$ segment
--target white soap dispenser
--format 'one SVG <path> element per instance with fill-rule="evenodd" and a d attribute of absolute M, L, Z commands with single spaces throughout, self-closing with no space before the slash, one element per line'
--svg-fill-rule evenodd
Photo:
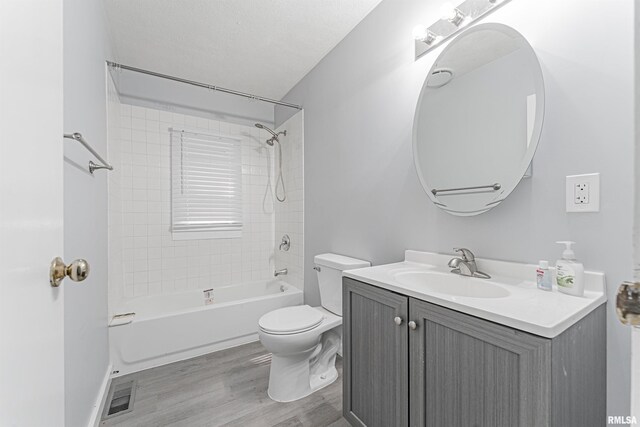
<path fill-rule="evenodd" d="M 555 243 L 566 245 L 566 249 L 563 251 L 562 258 L 556 262 L 556 281 L 559 291 L 568 294 L 576 296 L 583 296 L 584 290 L 584 268 L 582 263 L 576 261 L 574 252 L 572 249 L 572 245 L 576 243 L 572 241 L 559 241 Z"/>

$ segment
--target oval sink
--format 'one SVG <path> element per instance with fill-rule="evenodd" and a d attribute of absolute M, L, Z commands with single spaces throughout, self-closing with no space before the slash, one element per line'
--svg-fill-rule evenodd
<path fill-rule="evenodd" d="M 401 272 L 393 275 L 394 279 L 402 284 L 441 294 L 453 296 L 475 298 L 503 298 L 509 296 L 510 292 L 503 287 L 486 280 L 459 276 L 452 273 L 445 274 L 437 272 L 415 271 L 413 272 Z"/>

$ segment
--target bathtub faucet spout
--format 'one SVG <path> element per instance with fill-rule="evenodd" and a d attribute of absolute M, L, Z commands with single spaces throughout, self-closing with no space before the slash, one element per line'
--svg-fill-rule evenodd
<path fill-rule="evenodd" d="M 287 268 L 286 268 L 279 270 L 275 270 L 274 273 L 274 277 L 277 277 L 281 275 L 286 275 L 288 272 Z"/>

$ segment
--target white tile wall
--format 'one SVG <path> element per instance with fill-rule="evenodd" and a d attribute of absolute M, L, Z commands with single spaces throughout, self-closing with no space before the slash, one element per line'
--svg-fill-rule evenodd
<path fill-rule="evenodd" d="M 304 261 L 303 206 L 304 195 L 303 178 L 303 113 L 302 111 L 293 116 L 276 130 L 280 131 L 287 130 L 287 136 L 280 137 L 282 147 L 283 175 L 288 197 L 283 203 L 277 202 L 275 208 L 275 260 L 277 269 L 288 268 L 287 282 L 303 290 L 304 275 L 303 270 Z M 290 250 L 286 252 L 278 249 L 283 234 L 289 235 L 291 242 Z M 277 153 L 274 152 L 275 164 L 274 176 L 277 177 Z"/>
<path fill-rule="evenodd" d="M 118 124 L 110 120 L 109 125 L 114 128 L 113 137 L 109 138 L 110 158 L 117 162 L 109 183 L 110 219 L 110 281 L 111 311 L 122 300 L 140 296 L 171 293 L 191 289 L 215 288 L 249 281 L 273 278 L 275 215 L 274 200 L 269 182 L 273 182 L 273 149 L 263 142 L 270 136 L 266 131 L 250 126 L 245 126 L 153 109 L 121 104 Z M 170 144 L 169 127 L 181 127 L 236 136 L 242 139 L 243 203 L 244 217 L 242 238 L 173 241 L 170 232 Z M 115 128 L 120 130 L 116 139 Z"/>

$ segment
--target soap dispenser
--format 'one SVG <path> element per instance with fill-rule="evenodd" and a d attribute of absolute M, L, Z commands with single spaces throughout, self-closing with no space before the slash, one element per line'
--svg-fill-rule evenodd
<path fill-rule="evenodd" d="M 576 242 L 570 241 L 559 241 L 555 243 L 566 245 L 566 247 L 562 254 L 562 258 L 556 262 L 556 281 L 559 291 L 570 295 L 579 296 L 583 296 L 584 290 L 584 269 L 583 265 L 575 259 L 575 255 L 572 246 Z"/>

